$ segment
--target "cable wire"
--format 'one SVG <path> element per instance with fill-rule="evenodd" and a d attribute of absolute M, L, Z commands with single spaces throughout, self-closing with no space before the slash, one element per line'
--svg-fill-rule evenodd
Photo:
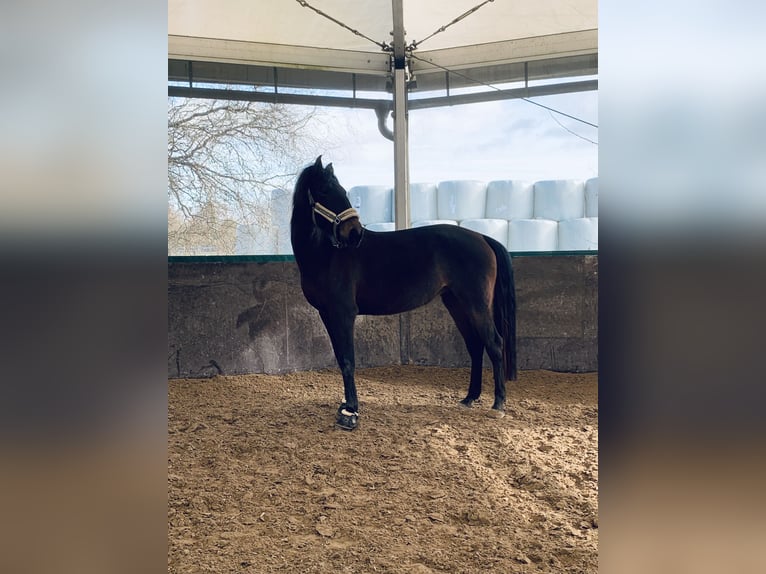
<path fill-rule="evenodd" d="M 474 13 L 487 4 L 495 0 L 486 0 L 468 10 L 445 25 L 440 27 L 422 40 L 418 41 L 413 41 L 408 48 L 411 50 L 419 48 L 419 45 L 428 40 L 439 33 L 444 32 L 449 27 L 459 22 L 468 16 Z"/>
<path fill-rule="evenodd" d="M 520 99 L 534 105 L 544 108 L 550 112 L 554 112 L 558 114 L 580 122 L 595 128 L 598 128 L 598 125 L 587 121 L 577 117 L 560 111 L 535 101 L 522 97 Z"/>
<path fill-rule="evenodd" d="M 308 8 L 323 17 L 346 29 L 354 34 L 367 40 L 373 43 L 379 47 L 384 51 L 390 51 L 391 47 L 385 42 L 379 42 L 351 27 L 339 20 L 327 14 L 321 10 L 313 6 L 306 0 L 297 0 L 295 1 L 303 7 Z"/>
<path fill-rule="evenodd" d="M 466 75 L 433 62 L 416 56 L 413 52 L 421 44 L 439 33 L 443 32 L 449 27 L 459 22 L 494 0 L 485 0 L 463 13 L 448 23 L 440 27 L 420 41 L 413 41 L 406 49 L 411 58 L 421 61 L 463 78 L 471 82 L 502 92 L 503 90 L 491 84 L 477 80 Z M 351 27 L 310 4 L 307 0 L 295 0 L 298 4 L 313 11 L 319 15 L 331 21 L 358 36 L 371 42 L 385 51 L 391 52 L 392 46 L 384 42 L 379 42 Z M 529 99 L 523 97 L 519 99 L 526 102 L 543 108 L 547 110 L 598 129 L 598 125 Z M 598 143 L 574 132 L 559 122 L 554 116 L 550 114 L 557 124 L 568 132 L 595 145 Z"/>
<path fill-rule="evenodd" d="M 588 142 L 598 146 L 598 142 L 592 140 L 586 137 L 579 134 L 568 128 L 563 124 L 555 117 L 551 111 L 548 111 L 550 117 L 563 129 L 573 135 Z"/>
<path fill-rule="evenodd" d="M 505 91 L 496 86 L 470 77 L 470 76 L 417 56 L 413 53 L 409 55 L 414 59 L 441 69 L 447 72 L 463 78 L 473 83 L 479 84 L 500 92 Z M 521 97 L 520 99 L 526 102 L 543 108 L 547 110 L 577 121 L 598 129 L 598 125 L 540 103 L 527 98 Z M 557 121 L 562 127 L 571 133 L 589 141 L 595 145 L 599 145 L 597 143 L 572 132 Z"/>

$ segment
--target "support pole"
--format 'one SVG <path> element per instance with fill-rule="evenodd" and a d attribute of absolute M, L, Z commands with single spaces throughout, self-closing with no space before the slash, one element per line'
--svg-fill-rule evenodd
<path fill-rule="evenodd" d="M 405 70 L 396 68 L 394 72 L 394 158 L 395 180 L 395 226 L 396 230 L 410 228 L 409 174 L 408 157 L 408 126 Z"/>
<path fill-rule="evenodd" d="M 395 184 L 394 194 L 395 204 L 395 230 L 410 228 L 409 172 L 408 159 L 408 124 L 406 62 L 405 45 L 405 34 L 403 22 L 403 0 L 392 0 L 393 30 L 393 57 L 394 127 L 394 154 Z"/>

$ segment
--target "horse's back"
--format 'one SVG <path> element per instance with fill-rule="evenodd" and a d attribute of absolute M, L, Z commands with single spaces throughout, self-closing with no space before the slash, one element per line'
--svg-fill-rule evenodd
<path fill-rule="evenodd" d="M 373 242 L 387 250 L 406 249 L 418 250 L 431 249 L 448 249 L 457 250 L 470 248 L 472 246 L 481 248 L 485 236 L 477 232 L 454 225 L 444 224 L 436 224 L 427 226 L 387 232 L 364 232 L 374 237 Z"/>
<path fill-rule="evenodd" d="M 406 268 L 410 271 L 417 272 L 417 267 L 427 266 L 430 271 L 443 271 L 455 265 L 485 264 L 495 257 L 484 236 L 474 231 L 448 224 L 435 225 L 390 232 L 372 232 L 369 241 L 365 239 L 369 248 L 361 251 L 360 255 L 365 264 L 372 262 L 375 266 L 383 263 L 385 267 Z"/>
<path fill-rule="evenodd" d="M 411 310 L 427 303 L 446 290 L 462 289 L 466 286 L 495 281 L 496 265 L 492 249 L 481 234 L 455 226 L 443 224 L 390 232 L 366 232 L 364 242 L 358 251 L 357 288 L 356 298 L 360 314 L 390 314 Z"/>

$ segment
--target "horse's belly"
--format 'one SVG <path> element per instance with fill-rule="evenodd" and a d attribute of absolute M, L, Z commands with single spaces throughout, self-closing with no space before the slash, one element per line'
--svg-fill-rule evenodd
<path fill-rule="evenodd" d="M 357 304 L 359 314 L 368 315 L 387 315 L 396 314 L 412 310 L 422 306 L 428 303 L 432 300 L 440 293 L 440 289 L 430 289 L 415 291 L 398 289 L 386 292 L 368 293 L 357 293 Z"/>

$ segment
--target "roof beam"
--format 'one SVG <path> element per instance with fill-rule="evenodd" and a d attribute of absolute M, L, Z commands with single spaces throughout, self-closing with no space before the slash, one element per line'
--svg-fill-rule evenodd
<path fill-rule="evenodd" d="M 276 93 L 272 91 L 256 91 L 192 87 L 175 85 L 169 85 L 168 90 L 168 96 L 177 97 L 261 102 L 268 103 L 339 107 L 348 108 L 375 109 L 390 105 L 390 99 L 375 99 L 312 95 L 308 94 Z"/>
<path fill-rule="evenodd" d="M 444 67 L 454 70 L 476 67 L 482 67 L 528 61 L 598 53 L 598 29 L 519 39 L 428 51 L 415 51 L 417 59 L 413 58 L 412 69 L 414 74 L 442 71 Z"/>
<path fill-rule="evenodd" d="M 214 99 L 319 106 L 365 109 L 388 109 L 391 103 L 389 99 L 352 98 L 348 97 L 285 93 L 275 93 L 271 91 L 261 91 L 222 89 L 169 85 L 168 96 L 176 97 Z M 422 109 L 528 97 L 537 97 L 558 94 L 598 90 L 598 80 L 576 82 L 567 82 L 523 88 L 492 91 L 488 90 L 465 94 L 424 98 L 409 99 L 407 105 L 408 111 Z"/>
<path fill-rule="evenodd" d="M 411 99 L 408 104 L 410 110 L 414 110 L 455 105 L 467 104 L 510 99 L 537 97 L 559 94 L 598 90 L 598 80 L 593 80 L 574 82 L 564 82 L 556 84 L 533 86 L 523 88 L 499 90 L 486 90 L 479 92 L 465 94 L 425 98 Z"/>
<path fill-rule="evenodd" d="M 216 100 L 228 100 L 311 106 L 322 106 L 376 110 L 380 109 L 387 110 L 391 104 L 391 100 L 385 99 L 357 98 L 347 98 L 339 96 L 322 96 L 310 94 L 296 94 L 210 88 L 199 88 L 184 86 L 168 86 L 168 96 L 183 98 L 202 98 Z M 419 98 L 407 100 L 408 111 L 447 106 L 455 106 L 502 100 L 508 100 L 598 90 L 598 80 L 587 80 L 580 82 L 567 82 L 507 90 L 486 91 L 450 96 L 439 96 L 431 98 Z"/>
<path fill-rule="evenodd" d="M 342 72 L 359 73 L 385 76 L 390 72 L 389 63 L 389 55 L 383 52 L 370 52 L 271 44 L 241 41 L 168 35 L 168 59 L 193 60 L 297 68 L 310 68 Z"/>

